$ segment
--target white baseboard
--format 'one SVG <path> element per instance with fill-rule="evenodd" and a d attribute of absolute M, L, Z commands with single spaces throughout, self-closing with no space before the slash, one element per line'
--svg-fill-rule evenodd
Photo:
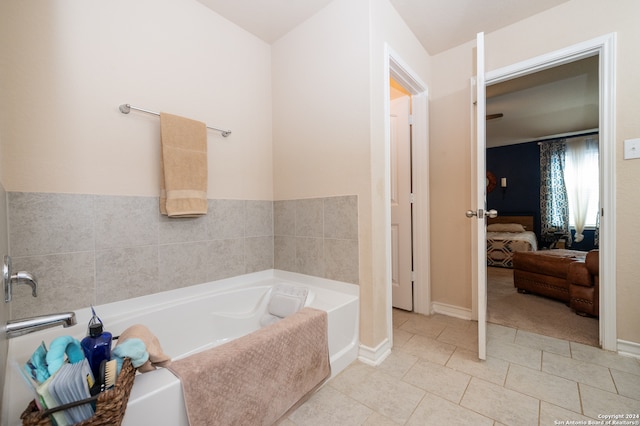
<path fill-rule="evenodd" d="M 391 347 L 390 340 L 387 338 L 377 346 L 373 348 L 360 344 L 359 349 L 359 353 L 358 360 L 368 365 L 377 366 L 381 364 L 391 353 Z"/>
<path fill-rule="evenodd" d="M 640 343 L 632 342 L 619 339 L 617 341 L 617 350 L 620 355 L 628 356 L 640 359 Z"/>
<path fill-rule="evenodd" d="M 432 302 L 432 312 L 454 317 L 467 320 L 472 320 L 473 318 L 471 309 L 463 308 L 457 306 L 436 302 Z"/>

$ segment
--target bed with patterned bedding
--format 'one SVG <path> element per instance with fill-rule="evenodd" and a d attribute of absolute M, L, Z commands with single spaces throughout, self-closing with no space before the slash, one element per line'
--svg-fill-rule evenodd
<path fill-rule="evenodd" d="M 499 222 L 489 223 L 487 227 L 487 265 L 491 266 L 509 268 L 513 267 L 512 257 L 515 252 L 526 251 L 537 251 L 537 238 L 534 232 L 530 231 L 533 227 L 533 218 L 525 216 L 502 216 Z"/>

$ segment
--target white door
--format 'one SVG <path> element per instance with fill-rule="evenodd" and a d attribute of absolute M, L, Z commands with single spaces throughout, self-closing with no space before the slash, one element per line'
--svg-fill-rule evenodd
<path fill-rule="evenodd" d="M 391 240 L 392 272 L 392 307 L 413 311 L 412 255 L 411 180 L 411 141 L 410 116 L 410 96 L 403 96 L 390 101 L 390 151 Z"/>
<path fill-rule="evenodd" d="M 484 33 L 479 33 L 477 37 L 476 58 L 477 57 L 475 87 L 475 98 L 476 112 L 475 116 L 476 132 L 476 151 L 472 158 L 471 167 L 475 172 L 473 181 L 476 187 L 472 189 L 472 209 L 466 213 L 474 222 L 472 226 L 472 256 L 477 268 L 473 285 L 477 290 L 478 347 L 478 358 L 486 360 L 486 311 L 487 307 L 486 272 L 486 229 L 485 225 L 486 205 L 486 195 L 485 130 L 486 108 L 484 66 Z"/>

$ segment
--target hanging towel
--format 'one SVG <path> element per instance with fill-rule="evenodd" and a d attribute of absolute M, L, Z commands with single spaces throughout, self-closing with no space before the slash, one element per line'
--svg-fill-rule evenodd
<path fill-rule="evenodd" d="M 160 210 L 162 214 L 171 217 L 192 217 L 207 214 L 207 188 L 208 172 L 206 124 L 201 122 L 161 112 L 160 116 L 161 134 L 161 181 Z"/>

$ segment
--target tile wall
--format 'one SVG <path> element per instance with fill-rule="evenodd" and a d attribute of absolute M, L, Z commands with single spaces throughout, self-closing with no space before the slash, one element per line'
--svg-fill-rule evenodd
<path fill-rule="evenodd" d="M 357 284 L 359 275 L 358 248 L 358 221 L 357 196 L 339 196 L 335 197 L 279 201 L 274 202 L 274 260 L 275 268 Z"/>
<path fill-rule="evenodd" d="M 210 200 L 208 215 L 198 218 L 170 219 L 158 213 L 158 197 L 114 196 L 10 192 L 8 196 L 9 246 L 14 271 L 25 270 L 35 273 L 39 282 L 39 296 L 32 299 L 28 286 L 17 286 L 11 306 L 11 318 L 18 318 L 97 305 L 267 269 L 276 268 L 350 282 L 358 283 L 357 197 L 351 196 L 288 201 Z"/>

